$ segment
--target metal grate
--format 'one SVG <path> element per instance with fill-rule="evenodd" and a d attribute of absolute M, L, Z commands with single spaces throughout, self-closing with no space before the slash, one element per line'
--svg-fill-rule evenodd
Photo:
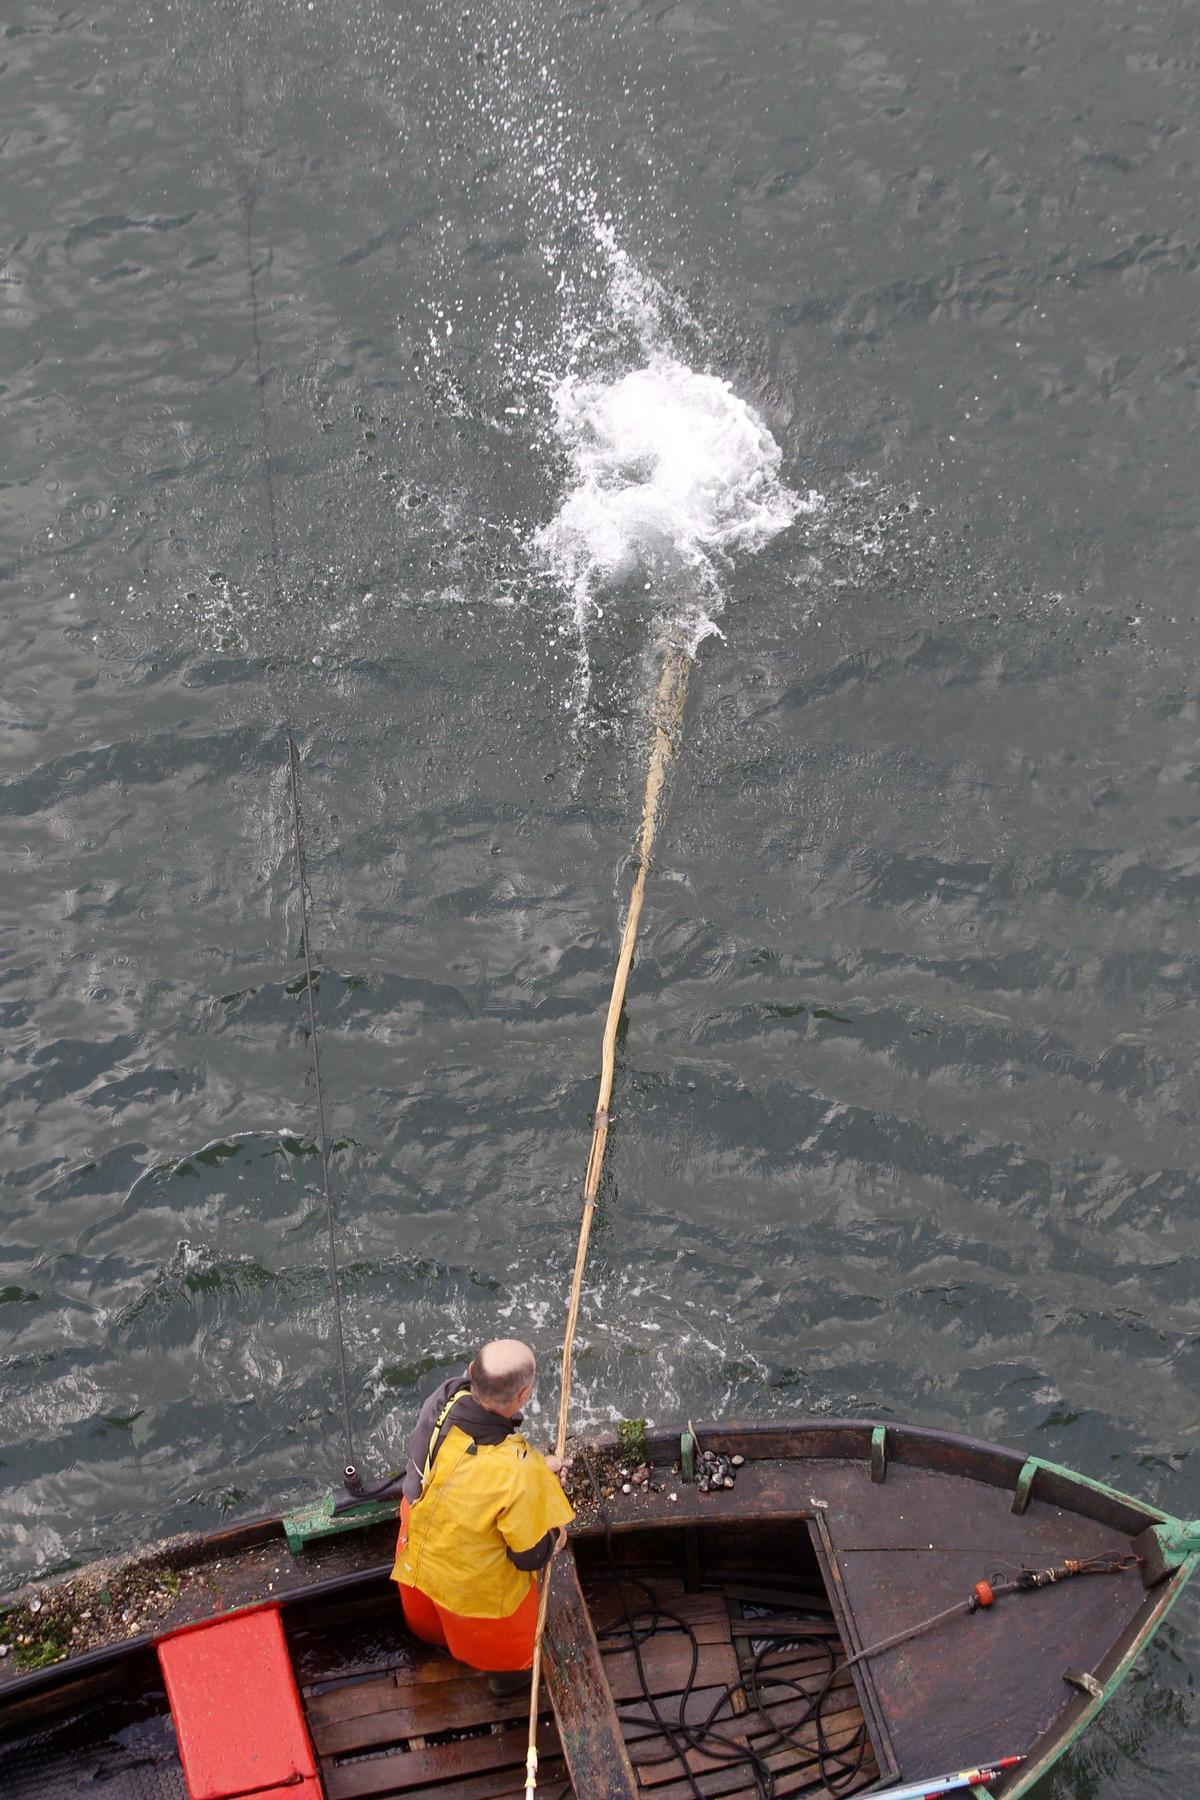
<path fill-rule="evenodd" d="M 187 1800 L 187 1789 L 176 1752 L 174 1731 L 168 1714 L 133 1715 L 125 1708 L 106 1706 L 0 1745 L 0 1792 L 6 1800 L 99 1800 Z"/>

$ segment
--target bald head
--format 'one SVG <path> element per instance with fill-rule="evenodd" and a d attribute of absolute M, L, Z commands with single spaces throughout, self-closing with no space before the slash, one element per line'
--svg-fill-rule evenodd
<path fill-rule="evenodd" d="M 536 1362 L 532 1349 L 521 1341 L 512 1339 L 499 1339 L 483 1345 L 467 1369 L 474 1397 L 487 1408 L 507 1416 L 518 1409 L 529 1397 L 536 1374 Z"/>

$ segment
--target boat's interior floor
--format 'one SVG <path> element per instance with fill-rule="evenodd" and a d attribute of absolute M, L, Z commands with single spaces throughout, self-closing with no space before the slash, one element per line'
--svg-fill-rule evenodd
<path fill-rule="evenodd" d="M 745 1570 L 697 1569 L 692 1584 L 669 1570 L 622 1565 L 619 1585 L 606 1567 L 581 1570 L 609 1684 L 640 1789 L 660 1800 L 691 1800 L 695 1796 L 759 1796 L 764 1790 L 751 1758 L 770 1768 L 773 1794 L 814 1800 L 855 1793 L 879 1776 L 843 1647 L 818 1572 L 763 1578 Z M 454 1795 L 456 1800 L 495 1800 L 524 1794 L 528 1698 L 496 1699 L 484 1678 L 405 1636 L 391 1595 L 381 1596 L 365 1656 L 347 1663 L 346 1624 L 328 1609 L 293 1646 L 306 1709 L 329 1800 L 387 1800 L 387 1796 Z M 559 1800 L 574 1794 L 548 1699 L 542 1690 L 538 1793 Z M 392 1654 L 379 1655 L 386 1637 L 393 1637 Z M 355 1625 L 365 1627 L 359 1600 Z M 331 1659 L 322 1667 L 323 1643 Z"/>

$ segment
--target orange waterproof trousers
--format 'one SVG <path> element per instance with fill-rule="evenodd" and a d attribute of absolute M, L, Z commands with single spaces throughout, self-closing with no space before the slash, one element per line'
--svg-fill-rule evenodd
<path fill-rule="evenodd" d="M 515 1672 L 531 1667 L 535 1642 L 538 1607 L 538 1585 L 534 1581 L 521 1605 L 513 1613 L 501 1618 L 460 1615 L 440 1606 L 418 1588 L 397 1582 L 407 1627 L 424 1641 L 446 1648 L 455 1659 L 482 1672 Z M 401 1501 L 401 1536 L 405 1538 L 409 1502 Z"/>

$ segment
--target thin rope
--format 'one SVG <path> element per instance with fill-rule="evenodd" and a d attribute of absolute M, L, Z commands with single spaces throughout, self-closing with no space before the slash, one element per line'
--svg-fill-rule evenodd
<path fill-rule="evenodd" d="M 293 842 L 301 912 L 301 932 L 316 1117 L 326 1223 L 328 1268 L 334 1316 L 347 1481 L 355 1479 L 356 1471 L 330 1169 L 330 1155 L 323 1096 L 310 933 L 309 898 L 303 836 L 298 747 L 296 742 L 290 689 L 285 669 L 276 672 L 283 702 Z M 245 216 L 244 242 L 259 408 L 260 452 L 269 528 L 269 562 L 272 597 L 282 615 L 284 606 L 280 537 L 273 477 L 273 455 L 253 245 L 254 210 L 258 197 L 253 178 L 248 173 L 242 200 Z M 237 133 L 240 139 L 244 122 L 243 90 L 239 72 L 237 83 Z"/>
<path fill-rule="evenodd" d="M 582 1196 L 583 1207 L 564 1336 L 556 1443 L 556 1456 L 563 1457 L 567 1438 L 574 1347 L 593 1216 L 596 1209 L 610 1122 L 610 1110 L 616 1063 L 616 1042 L 654 848 L 680 735 L 692 658 L 677 642 L 668 642 L 651 711 L 654 733 L 647 773 L 643 814 L 636 841 L 637 866 L 616 965 L 601 1046 L 601 1078 Z M 550 1584 L 550 1564 L 542 1575 L 531 1677 L 529 1731 L 526 1765 L 526 1793 L 536 1791 L 538 1754 L 536 1745 L 542 1650 Z"/>
<path fill-rule="evenodd" d="M 1038 1591 L 1043 1588 L 1078 1576 L 1120 1574 L 1136 1568 L 1139 1558 L 1131 1553 L 1110 1552 L 1083 1559 L 1067 1559 L 1042 1571 L 1024 1571 L 1013 1579 L 993 1578 L 986 1584 L 994 1599 Z M 844 1665 L 849 1668 L 863 1661 L 876 1659 L 889 1650 L 958 1616 L 986 1613 L 993 1600 L 983 1606 L 973 1595 L 848 1656 Z"/>

